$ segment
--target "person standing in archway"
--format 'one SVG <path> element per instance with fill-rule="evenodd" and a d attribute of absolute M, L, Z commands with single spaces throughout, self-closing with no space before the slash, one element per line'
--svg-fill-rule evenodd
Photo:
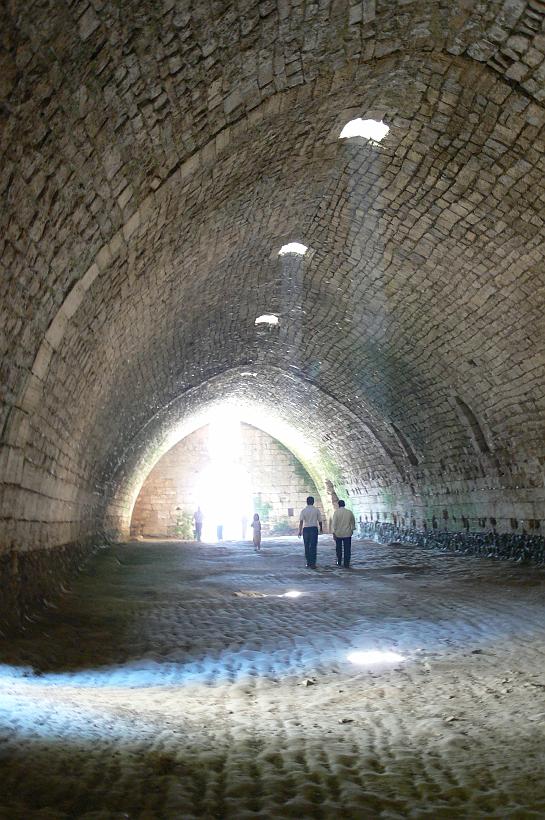
<path fill-rule="evenodd" d="M 258 513 L 255 513 L 251 525 L 253 529 L 253 539 L 254 549 L 259 552 L 261 543 L 261 523 L 260 518 Z"/>
<path fill-rule="evenodd" d="M 343 566 L 349 569 L 351 557 L 351 538 L 353 533 L 356 528 L 355 519 L 353 513 L 345 507 L 345 500 L 338 500 L 338 509 L 334 512 L 332 522 L 332 531 L 336 546 L 337 566 Z M 343 548 L 344 550 L 344 560 L 343 557 Z"/>
<path fill-rule="evenodd" d="M 312 568 L 316 568 L 318 535 L 318 526 L 321 534 L 323 532 L 321 515 L 319 510 L 314 505 L 315 499 L 310 495 L 307 499 L 307 506 L 301 511 L 300 516 L 298 537 L 303 536 L 304 546 L 305 550 L 306 566 Z"/>
<path fill-rule="evenodd" d="M 203 518 L 203 514 L 199 505 L 193 516 L 194 520 L 195 539 L 199 542 L 201 541 L 202 528 Z"/>

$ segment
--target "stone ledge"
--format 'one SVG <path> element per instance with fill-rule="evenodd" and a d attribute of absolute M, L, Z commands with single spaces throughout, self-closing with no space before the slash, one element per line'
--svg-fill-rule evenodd
<path fill-rule="evenodd" d="M 503 560 L 526 561 L 541 564 L 545 564 L 545 538 L 540 535 L 525 533 L 498 533 L 495 529 L 481 532 L 469 531 L 457 531 L 423 530 L 397 527 L 393 524 L 372 523 L 360 524 L 359 537 L 385 544 L 395 543 L 424 548 L 458 552 Z"/>

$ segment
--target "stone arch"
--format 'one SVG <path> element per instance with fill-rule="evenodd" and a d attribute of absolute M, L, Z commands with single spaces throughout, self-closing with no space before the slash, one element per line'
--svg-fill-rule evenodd
<path fill-rule="evenodd" d="M 118 468 L 108 488 L 108 505 L 105 513 L 108 533 L 113 538 L 127 537 L 133 507 L 144 481 L 158 461 L 173 445 L 206 424 L 218 414 L 230 408 L 240 420 L 259 428 L 282 443 L 305 468 L 322 495 L 328 517 L 332 512 L 332 505 L 326 503 L 328 485 L 345 492 L 344 470 L 349 460 L 349 443 L 346 439 L 346 431 L 357 431 L 365 440 L 368 451 L 378 465 L 385 454 L 382 442 L 373 433 L 370 426 L 362 424 L 352 413 L 338 410 L 334 399 L 307 382 L 298 379 L 293 382 L 291 398 L 284 403 L 280 413 L 274 398 L 281 384 L 290 375 L 278 368 L 268 368 L 261 371 L 260 379 L 264 399 L 258 402 L 245 400 L 244 395 L 254 378 L 240 370 L 226 372 L 179 396 L 149 421 L 119 460 Z M 333 407 L 341 424 L 338 431 L 327 430 Z M 218 395 L 227 396 L 227 401 L 217 399 Z M 328 434 L 329 440 L 325 443 L 323 434 Z"/>

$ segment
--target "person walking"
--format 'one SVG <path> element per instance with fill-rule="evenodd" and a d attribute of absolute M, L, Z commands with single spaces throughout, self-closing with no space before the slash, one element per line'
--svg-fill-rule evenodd
<path fill-rule="evenodd" d="M 323 532 L 321 515 L 319 510 L 314 505 L 315 499 L 310 495 L 307 499 L 307 506 L 301 511 L 300 516 L 298 537 L 303 536 L 306 564 L 308 568 L 316 568 L 318 535 L 318 526 L 321 534 Z"/>
<path fill-rule="evenodd" d="M 261 523 L 260 518 L 258 513 L 254 513 L 253 520 L 251 523 L 251 527 L 253 528 L 253 542 L 255 550 L 258 551 L 260 550 L 261 540 Z"/>
<path fill-rule="evenodd" d="M 343 566 L 349 569 L 351 557 L 351 541 L 352 535 L 356 527 L 355 519 L 353 513 L 345 507 L 345 500 L 338 500 L 338 509 L 334 512 L 332 522 L 332 531 L 336 546 L 337 566 Z M 343 556 L 343 548 L 344 550 L 344 559 Z"/>
<path fill-rule="evenodd" d="M 199 505 L 193 516 L 194 522 L 194 526 L 195 538 L 199 543 L 201 540 L 202 529 L 203 519 L 203 514 Z"/>

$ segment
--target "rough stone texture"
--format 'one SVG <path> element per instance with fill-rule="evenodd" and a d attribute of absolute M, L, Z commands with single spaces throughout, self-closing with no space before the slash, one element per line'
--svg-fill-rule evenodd
<path fill-rule="evenodd" d="M 23 552 L 13 551 L 0 555 L 0 587 L 2 591 L 2 605 L 0 609 L 0 633 L 24 626 L 24 621 L 33 611 L 45 606 L 64 589 L 64 584 L 81 569 L 86 560 L 97 548 L 97 539 L 86 543 L 68 544 L 48 550 L 36 550 Z"/>
<path fill-rule="evenodd" d="M 439 529 L 436 522 L 431 530 L 418 530 L 414 528 L 401 527 L 391 524 L 376 522 L 359 522 L 359 535 L 376 541 L 383 544 L 404 544 L 431 549 L 474 554 L 483 557 L 521 562 L 531 561 L 543 564 L 545 560 L 545 537 L 534 533 L 499 533 L 494 529 L 480 532 L 464 531 L 452 531 L 447 528 Z M 482 521 L 483 531 L 486 524 Z"/>
<path fill-rule="evenodd" d="M 540 0 L 327 2 L 305 5 L 277 2 L 225 6 L 167 0 L 161 3 L 13 2 L 2 10 L 0 65 L 0 239 L 2 247 L 0 285 L 1 404 L 0 408 L 1 552 L 47 549 L 86 541 L 105 526 L 123 536 L 145 472 L 172 443 L 172 428 L 197 429 L 196 417 L 227 393 L 245 417 L 288 445 L 309 471 L 320 491 L 348 492 L 357 515 L 431 522 L 447 513 L 450 522 L 486 520 L 501 529 L 544 519 L 544 340 L 545 6 Z M 341 127 L 354 116 L 384 118 L 392 130 L 379 146 L 361 139 L 338 141 Z M 305 259 L 276 256 L 281 245 L 295 239 L 310 247 Z M 278 328 L 254 327 L 254 318 L 265 311 L 280 315 Z"/>
<path fill-rule="evenodd" d="M 229 518 L 236 518 L 236 533 L 225 529 L 224 537 L 241 538 L 242 515 L 246 518 L 245 539 L 252 539 L 250 522 L 255 511 L 261 515 L 263 536 L 270 533 L 289 534 L 297 532 L 299 511 L 306 503 L 306 497 L 310 494 L 314 495 L 318 507 L 323 511 L 323 503 L 310 476 L 292 454 L 276 440 L 257 428 L 242 424 L 240 428 L 240 447 L 233 460 L 234 468 L 240 467 L 240 475 L 228 471 L 226 481 L 219 477 L 222 484 L 217 495 L 214 487 L 205 487 L 212 471 L 217 468 L 211 458 L 209 425 L 188 436 L 164 455 L 148 475 L 141 489 L 131 517 L 131 535 L 175 536 L 183 516 L 191 523 L 193 514 L 199 504 L 204 510 L 206 523 L 214 528 L 226 510 Z M 236 483 L 242 479 L 248 482 L 249 493 L 242 495 L 244 488 Z M 235 511 L 229 508 L 235 504 L 240 505 Z M 207 500 L 211 509 L 204 509 Z"/>

